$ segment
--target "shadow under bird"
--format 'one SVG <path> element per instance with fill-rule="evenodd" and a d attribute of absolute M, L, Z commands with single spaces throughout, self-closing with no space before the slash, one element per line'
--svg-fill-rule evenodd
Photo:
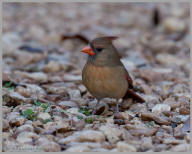
<path fill-rule="evenodd" d="M 122 98 L 123 99 L 131 98 L 135 101 L 140 102 L 145 102 L 145 100 L 140 96 L 134 92 L 133 87 L 133 82 L 129 74 L 120 60 L 120 57 L 117 51 L 117 50 L 112 43 L 113 40 L 117 39 L 117 37 L 111 36 L 105 36 L 107 37 L 102 37 L 96 38 L 89 43 L 89 45 L 82 49 L 82 53 L 83 52 L 88 54 L 88 58 L 87 62 L 84 67 L 82 73 L 82 81 L 85 86 L 88 90 L 98 101 L 98 104 L 100 100 L 104 98 L 115 98 L 117 101 Z M 119 112 L 118 106 L 118 102 L 117 105 L 116 111 Z"/>

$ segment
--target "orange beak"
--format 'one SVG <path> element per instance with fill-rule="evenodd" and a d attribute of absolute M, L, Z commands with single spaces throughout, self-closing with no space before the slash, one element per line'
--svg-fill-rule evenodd
<path fill-rule="evenodd" d="M 92 56 L 96 55 L 95 54 L 92 49 L 88 46 L 85 47 L 80 51 L 86 53 Z"/>

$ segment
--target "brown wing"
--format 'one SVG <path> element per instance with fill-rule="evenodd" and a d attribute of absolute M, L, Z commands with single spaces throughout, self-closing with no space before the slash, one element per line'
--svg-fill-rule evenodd
<path fill-rule="evenodd" d="M 140 103 L 145 102 L 145 100 L 135 92 L 132 90 L 130 90 L 133 89 L 133 81 L 128 72 L 127 71 L 126 78 L 128 82 L 129 86 L 127 91 L 124 97 L 123 98 L 123 99 L 132 98 L 138 102 L 142 102 Z M 132 89 L 128 89 L 130 88 L 131 88 Z"/>
<path fill-rule="evenodd" d="M 129 88 L 133 88 L 133 81 L 128 72 L 126 70 L 127 75 L 126 73 L 126 80 L 128 81 L 129 87 Z"/>

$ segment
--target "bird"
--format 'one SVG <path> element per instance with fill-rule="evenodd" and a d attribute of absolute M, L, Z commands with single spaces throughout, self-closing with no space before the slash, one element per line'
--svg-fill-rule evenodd
<path fill-rule="evenodd" d="M 82 71 L 82 82 L 87 89 L 93 97 L 94 96 L 97 100 L 97 104 L 104 98 L 112 98 L 116 99 L 117 103 L 116 108 L 116 112 L 119 112 L 118 103 L 119 99 L 126 99 L 131 98 L 135 101 L 141 103 L 146 101 L 133 90 L 133 81 L 128 72 L 123 64 L 120 60 L 120 56 L 116 48 L 113 44 L 113 41 L 117 39 L 119 37 L 115 36 L 102 36 L 104 37 L 100 37 L 96 38 L 89 42 L 89 44 L 80 51 L 88 54 L 88 58 L 86 63 Z"/>

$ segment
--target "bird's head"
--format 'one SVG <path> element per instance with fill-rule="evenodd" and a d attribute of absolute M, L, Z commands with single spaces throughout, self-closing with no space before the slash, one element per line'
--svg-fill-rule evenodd
<path fill-rule="evenodd" d="M 114 40 L 118 38 L 114 36 L 105 36 L 107 37 L 102 37 L 96 38 L 90 42 L 88 46 L 84 47 L 81 51 L 88 54 L 88 61 L 93 63 L 97 65 L 111 65 L 113 64 L 120 59 L 118 54 L 115 48 L 112 43 L 113 39 Z"/>

